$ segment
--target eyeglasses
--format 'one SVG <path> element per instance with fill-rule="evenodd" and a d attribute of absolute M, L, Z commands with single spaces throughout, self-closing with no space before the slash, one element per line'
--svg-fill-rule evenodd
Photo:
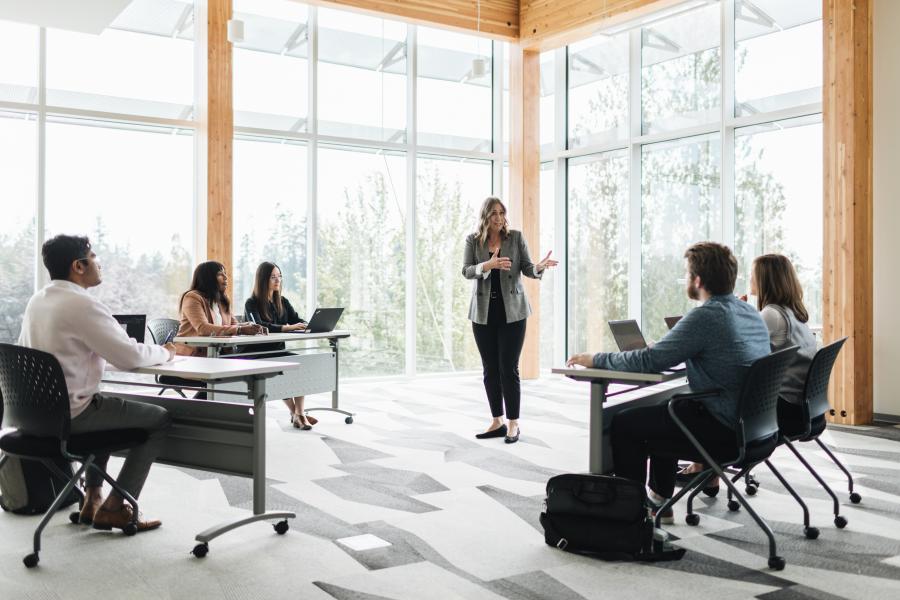
<path fill-rule="evenodd" d="M 271 277 L 270 275 L 270 280 L 282 280 L 283 278 L 283 276 L 279 275 L 272 275 Z"/>

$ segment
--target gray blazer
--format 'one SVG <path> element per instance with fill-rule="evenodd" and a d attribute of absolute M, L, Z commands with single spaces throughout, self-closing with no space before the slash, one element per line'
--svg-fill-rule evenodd
<path fill-rule="evenodd" d="M 500 271 L 501 291 L 505 309 L 507 324 L 527 318 L 531 313 L 531 307 L 523 288 L 521 278 L 522 274 L 535 279 L 541 279 L 543 272 L 537 273 L 530 257 L 526 242 L 520 231 L 510 229 L 508 237 L 502 241 L 499 256 L 511 258 L 511 267 L 509 271 Z M 475 323 L 487 325 L 491 288 L 491 277 L 477 276 L 476 271 L 477 265 L 490 259 L 490 253 L 487 247 L 479 243 L 474 232 L 466 238 L 462 274 L 466 279 L 475 280 L 469 311 L 469 319 Z"/>

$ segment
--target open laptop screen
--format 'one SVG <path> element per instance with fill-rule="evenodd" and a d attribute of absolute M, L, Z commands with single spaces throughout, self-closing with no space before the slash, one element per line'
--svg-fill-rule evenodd
<path fill-rule="evenodd" d="M 144 343 L 146 323 L 146 315 L 113 315 L 126 332 L 128 336 L 140 343 Z"/>
<path fill-rule="evenodd" d="M 620 320 L 608 322 L 610 328 L 617 345 L 620 351 L 640 350 L 646 348 L 646 343 L 636 320 Z"/>

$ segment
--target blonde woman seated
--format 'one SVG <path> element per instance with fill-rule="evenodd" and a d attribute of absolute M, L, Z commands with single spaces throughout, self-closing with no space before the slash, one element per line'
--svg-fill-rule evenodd
<path fill-rule="evenodd" d="M 283 276 L 278 266 L 271 262 L 262 262 L 257 268 L 252 296 L 245 301 L 245 317 L 265 327 L 272 333 L 299 331 L 305 330 L 307 322 L 300 317 L 287 298 L 282 296 L 282 288 Z M 318 422 L 316 418 L 304 414 L 304 396 L 283 399 L 291 414 L 291 422 L 296 429 L 308 430 Z M 258 352 L 264 351 L 271 352 L 267 357 L 288 356 L 289 352 L 283 352 L 285 347 L 283 343 L 274 343 L 253 349 Z"/>

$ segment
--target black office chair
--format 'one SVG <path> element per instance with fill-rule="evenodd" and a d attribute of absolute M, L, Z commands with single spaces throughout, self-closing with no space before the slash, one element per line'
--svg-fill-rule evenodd
<path fill-rule="evenodd" d="M 76 484 L 88 468 L 96 469 L 112 487 L 133 507 L 132 520 L 123 530 L 126 535 L 134 535 L 137 531 L 138 505 L 135 499 L 94 463 L 95 455 L 127 450 L 146 442 L 148 435 L 144 429 L 122 429 L 70 435 L 71 420 L 69 398 L 63 373 L 58 361 L 52 354 L 11 344 L 0 344 L 0 390 L 3 400 L 3 433 L 0 437 L 0 448 L 5 456 L 0 461 L 5 461 L 7 456 L 39 461 L 67 482 L 36 528 L 33 540 L 33 552 L 23 559 L 25 566 L 30 568 L 38 565 L 42 531 L 73 489 L 83 498 L 83 494 Z M 53 459 L 61 456 L 70 461 L 80 462 L 81 466 L 73 475 L 67 474 L 53 464 Z M 78 513 L 73 513 L 69 519 L 77 523 Z"/>
<path fill-rule="evenodd" d="M 180 326 L 179 320 L 164 318 L 157 318 L 149 321 L 147 327 L 155 344 L 161 345 L 174 338 Z M 168 389 L 172 389 L 184 398 L 187 398 L 182 390 L 178 388 L 174 388 L 162 387 L 157 395 L 161 395 Z M 156 383 L 171 383 L 176 380 L 172 378 L 167 378 L 171 381 L 162 380 L 158 374 L 155 378 Z"/>
<path fill-rule="evenodd" d="M 717 391 L 677 394 L 668 403 L 669 414 L 698 452 L 693 456 L 678 456 L 703 463 L 707 467 L 657 510 L 655 526 L 660 527 L 663 513 L 689 492 L 686 522 L 690 525 L 698 525 L 700 518 L 693 510 L 693 500 L 711 477 L 717 475 L 744 507 L 768 538 L 769 550 L 768 566 L 776 570 L 783 570 L 786 561 L 778 555 L 774 535 L 770 527 L 752 508 L 738 491 L 730 478 L 726 477 L 723 468 L 736 467 L 742 471 L 768 459 L 779 443 L 779 432 L 777 420 L 777 400 L 785 372 L 794 359 L 798 348 L 794 346 L 759 358 L 750 365 L 738 401 L 738 426 L 736 432 L 737 457 L 720 463 L 716 461 L 678 417 L 677 410 L 681 404 L 717 394 Z"/>

